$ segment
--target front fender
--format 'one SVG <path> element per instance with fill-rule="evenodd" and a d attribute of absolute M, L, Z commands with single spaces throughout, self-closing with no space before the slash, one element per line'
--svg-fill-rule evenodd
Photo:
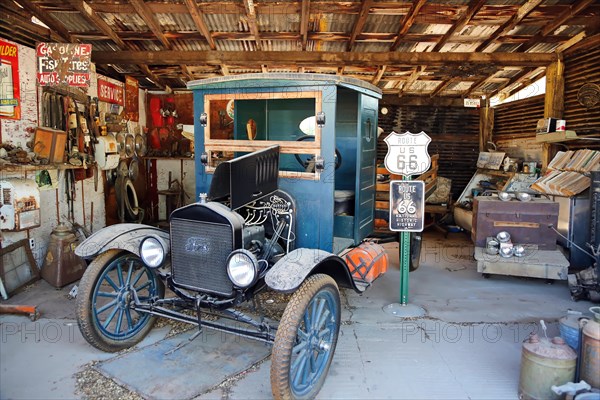
<path fill-rule="evenodd" d="M 81 257 L 86 258 L 93 257 L 110 249 L 118 249 L 128 251 L 139 256 L 139 245 L 144 238 L 154 235 L 160 238 L 164 241 L 166 248 L 165 250 L 168 255 L 170 243 L 169 238 L 169 233 L 155 227 L 142 224 L 126 223 L 109 226 L 97 231 L 76 247 L 75 254 Z"/>
<path fill-rule="evenodd" d="M 279 292 L 288 293 L 295 291 L 304 281 L 309 276 L 318 273 L 323 273 L 331 276 L 335 279 L 339 286 L 353 289 L 359 293 L 363 292 L 356 285 L 344 260 L 337 255 L 318 249 L 313 249 L 301 248 L 292 251 L 280 259 L 267 273 L 265 277 L 266 284 L 272 289 Z"/>

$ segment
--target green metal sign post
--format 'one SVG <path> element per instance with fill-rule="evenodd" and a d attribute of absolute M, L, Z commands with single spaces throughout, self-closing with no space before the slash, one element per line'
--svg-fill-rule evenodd
<path fill-rule="evenodd" d="M 386 168 L 391 174 L 402 175 L 402 180 L 390 180 L 390 209 L 389 216 L 390 230 L 399 232 L 400 295 L 400 302 L 391 304 L 384 307 L 384 311 L 398 317 L 416 317 L 425 315 L 425 311 L 420 307 L 408 304 L 409 290 L 409 275 L 411 260 L 411 232 L 421 232 L 424 227 L 425 186 L 423 181 L 412 181 L 412 175 L 422 173 L 428 170 L 431 164 L 431 160 L 427 151 L 427 147 L 431 140 L 429 136 L 423 132 L 416 134 L 409 133 L 399 134 L 393 132 L 383 140 L 388 144 L 388 152 L 384 161 Z"/>
<path fill-rule="evenodd" d="M 411 232 L 403 231 L 400 232 L 399 245 L 399 256 L 401 277 L 400 282 L 400 304 L 404 306 L 404 305 L 408 304 L 409 276 L 410 258 L 411 257 L 410 250 L 410 244 Z M 411 176 L 404 176 L 403 179 L 404 181 L 413 179 Z"/>

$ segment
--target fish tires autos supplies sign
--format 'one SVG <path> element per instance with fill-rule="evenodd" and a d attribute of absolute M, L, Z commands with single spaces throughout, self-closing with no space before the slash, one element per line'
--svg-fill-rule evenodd
<path fill-rule="evenodd" d="M 20 90 L 19 77 L 18 54 L 18 49 L 17 45 L 0 40 L 0 118 L 20 119 Z"/>
<path fill-rule="evenodd" d="M 90 81 L 90 71 L 91 45 L 87 44 L 45 43 L 39 43 L 36 48 L 37 56 L 37 80 L 39 85 L 44 86 L 58 86 L 62 85 L 80 87 L 89 87 Z"/>
<path fill-rule="evenodd" d="M 421 232 L 424 228 L 424 212 L 425 200 L 424 196 L 425 190 L 425 186 L 423 181 L 390 181 L 390 230 L 404 232 Z"/>
<path fill-rule="evenodd" d="M 105 102 L 119 105 L 124 106 L 124 88 L 122 83 L 116 84 L 110 82 L 106 80 L 99 78 L 98 81 L 98 99 Z"/>
<path fill-rule="evenodd" d="M 384 140 L 388 146 L 388 151 L 384 161 L 386 169 L 393 174 L 408 176 L 421 174 L 427 171 L 431 164 L 431 159 L 428 153 L 428 146 L 432 139 L 424 132 L 413 134 L 408 131 L 402 135 L 393 131 Z"/>

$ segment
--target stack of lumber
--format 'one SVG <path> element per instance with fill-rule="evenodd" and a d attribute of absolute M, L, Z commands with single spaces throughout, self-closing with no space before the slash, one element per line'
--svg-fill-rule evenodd
<path fill-rule="evenodd" d="M 541 193 L 555 195 L 571 197 L 580 193 L 587 189 L 590 185 L 591 181 L 588 172 L 600 170 L 600 151 L 584 149 L 573 151 L 559 151 L 549 164 L 547 173 L 534 183 L 531 188 Z"/>

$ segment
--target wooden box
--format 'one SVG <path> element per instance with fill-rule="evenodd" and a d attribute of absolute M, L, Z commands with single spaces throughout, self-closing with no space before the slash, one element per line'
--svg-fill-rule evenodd
<path fill-rule="evenodd" d="M 64 131 L 54 129 L 46 127 L 37 127 L 35 133 L 34 146 L 33 150 L 37 154 L 39 158 L 44 158 L 48 159 L 50 163 L 62 163 L 64 157 L 67 138 L 67 133 Z"/>
<path fill-rule="evenodd" d="M 495 197 L 478 196 L 474 198 L 473 209 L 473 224 L 471 235 L 476 247 L 486 247 L 486 237 L 495 236 L 502 231 L 508 232 L 511 236 L 512 243 L 519 244 L 536 244 L 540 250 L 556 250 L 557 233 L 548 226 L 557 227 L 558 221 L 559 203 L 544 199 L 534 199 L 526 202 L 522 202 L 515 199 L 508 201 L 502 201 Z"/>

